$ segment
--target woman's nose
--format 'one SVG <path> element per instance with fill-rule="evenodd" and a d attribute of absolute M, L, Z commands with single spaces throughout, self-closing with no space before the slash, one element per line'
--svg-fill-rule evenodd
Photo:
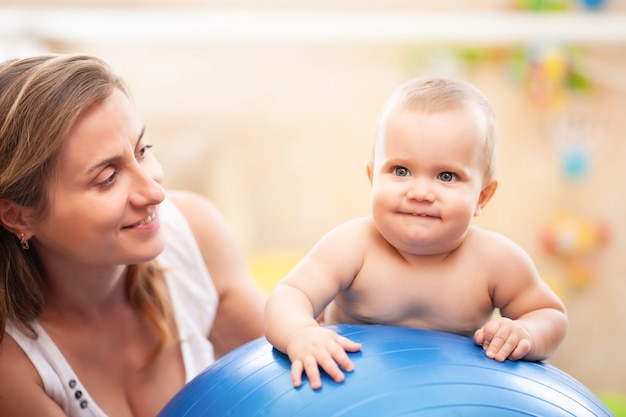
<path fill-rule="evenodd" d="M 132 189 L 130 194 L 131 204 L 138 206 L 155 205 L 161 203 L 165 197 L 165 191 L 162 185 L 162 171 L 159 165 L 155 164 L 154 166 L 148 166 L 138 165 L 136 171 L 133 176 L 133 180 Z"/>

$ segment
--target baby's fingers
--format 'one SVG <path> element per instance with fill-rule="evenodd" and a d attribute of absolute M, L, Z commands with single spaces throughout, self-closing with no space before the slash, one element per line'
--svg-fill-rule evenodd
<path fill-rule="evenodd" d="M 350 352 L 356 352 L 360 350 L 363 344 L 355 342 L 343 336 L 338 335 L 337 338 L 337 342 L 345 351 Z"/>
<path fill-rule="evenodd" d="M 475 335 L 475 341 L 483 346 L 487 357 L 494 359 L 501 362 L 507 359 L 513 360 L 517 360 L 526 356 L 531 349 L 531 343 L 525 330 L 519 325 L 508 319 L 502 319 L 499 321 L 493 321 L 489 323 L 483 328 L 483 332 L 477 332 Z"/>
<path fill-rule="evenodd" d="M 345 377 L 341 368 L 351 371 L 352 369 L 352 364 L 343 350 L 339 349 L 340 351 L 329 352 L 325 352 L 317 358 L 319 365 L 334 382 L 340 383 L 344 381 Z M 315 390 L 321 386 L 321 380 L 319 385 L 315 384 L 311 380 L 311 385 Z M 335 355 L 340 354 L 337 356 L 331 356 L 331 354 Z"/>
<path fill-rule="evenodd" d="M 509 334 L 505 336 L 498 333 L 489 343 L 486 349 L 486 356 L 490 358 L 494 359 L 500 362 L 506 360 L 513 351 L 517 345 L 518 341 L 515 337 L 515 335 Z"/>
<path fill-rule="evenodd" d="M 343 337 L 338 343 L 328 346 L 326 350 L 320 350 L 314 355 L 307 356 L 301 361 L 294 361 L 292 364 L 292 380 L 295 387 L 301 386 L 301 375 L 304 372 L 309 380 L 310 384 L 313 389 L 320 389 L 322 382 L 320 372 L 320 367 L 334 382 L 339 383 L 343 382 L 345 378 L 344 371 L 351 372 L 354 367 L 352 362 L 344 349 L 359 350 L 361 345 Z"/>
<path fill-rule="evenodd" d="M 531 349 L 531 344 L 529 340 L 527 339 L 522 339 L 509 356 L 510 361 L 511 360 L 517 360 L 521 359 L 527 355 Z"/>
<path fill-rule="evenodd" d="M 319 389 L 322 385 L 320 367 L 328 374 L 330 378 L 339 383 L 344 380 L 344 375 L 338 365 L 328 352 L 318 353 L 318 358 L 310 354 L 301 360 L 293 360 L 291 366 L 291 377 L 294 388 L 302 385 L 302 374 L 304 373 L 308 379 L 312 389 Z"/>
<path fill-rule="evenodd" d="M 317 362 L 314 357 L 309 356 L 303 360 L 293 360 L 291 366 L 291 378 L 294 388 L 299 388 L 302 384 L 302 374 L 305 373 L 308 379 L 310 384 L 313 389 L 319 389 L 321 386 L 321 378 Z"/>
<path fill-rule="evenodd" d="M 362 345 L 342 336 L 338 336 L 338 345 L 335 345 L 329 348 L 329 352 L 331 355 L 334 362 L 338 364 L 342 369 L 348 372 L 352 372 L 354 368 L 353 364 L 348 355 L 347 352 L 356 352 L 361 349 Z M 325 371 L 327 369 L 324 367 Z"/>
<path fill-rule="evenodd" d="M 318 364 L 318 360 L 313 356 L 307 356 L 303 361 L 303 365 L 304 371 L 307 377 L 312 388 L 316 390 L 320 388 L 322 384 L 320 372 Z M 341 372 L 337 367 L 337 371 Z M 321 360 L 320 363 L 321 366 Z"/>
<path fill-rule="evenodd" d="M 291 364 L 291 377 L 293 386 L 296 388 L 300 386 L 302 382 L 302 373 L 304 372 L 304 368 L 303 364 L 301 360 L 293 360 Z"/>
<path fill-rule="evenodd" d="M 478 346 L 483 346 L 485 339 L 484 329 L 482 328 L 476 331 L 474 335 L 474 340 L 475 344 L 480 345 Z"/>
<path fill-rule="evenodd" d="M 500 340 L 496 341 L 497 337 L 490 344 L 486 354 L 489 357 L 501 362 L 507 359 L 515 361 L 521 359 L 527 355 L 531 348 L 531 342 L 527 339 L 520 339 L 519 334 L 511 333 L 507 339 L 500 345 Z"/>

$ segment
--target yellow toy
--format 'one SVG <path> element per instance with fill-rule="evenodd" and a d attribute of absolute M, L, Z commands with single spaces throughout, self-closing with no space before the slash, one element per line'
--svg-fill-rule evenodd
<path fill-rule="evenodd" d="M 593 220 L 577 213 L 569 212 L 561 212 L 554 217 L 542 234 L 542 245 L 545 251 L 557 259 L 563 266 L 566 272 L 569 283 L 578 288 L 584 288 L 592 282 L 595 274 L 595 259 L 594 255 L 608 244 L 610 240 L 610 229 L 605 223 Z"/>

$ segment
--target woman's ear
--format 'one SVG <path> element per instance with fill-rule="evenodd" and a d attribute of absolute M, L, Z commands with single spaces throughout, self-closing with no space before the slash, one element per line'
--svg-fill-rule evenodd
<path fill-rule="evenodd" d="M 483 187 L 480 193 L 476 208 L 473 216 L 478 216 L 494 194 L 498 186 L 498 182 L 497 178 L 493 178 Z"/>
<path fill-rule="evenodd" d="M 0 199 L 0 224 L 6 229 L 17 236 L 21 234 L 28 234 L 29 224 L 26 220 L 28 217 L 26 214 L 26 208 L 10 200 Z"/>

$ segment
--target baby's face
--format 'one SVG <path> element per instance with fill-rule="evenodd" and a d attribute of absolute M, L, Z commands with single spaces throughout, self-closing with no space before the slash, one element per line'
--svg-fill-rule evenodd
<path fill-rule="evenodd" d="M 402 251 L 415 254 L 426 255 L 445 253 L 457 247 L 464 237 L 472 218 L 487 199 L 482 192 L 486 158 L 484 153 L 485 137 L 485 121 L 481 113 L 473 106 L 460 106 L 440 112 L 425 112 L 400 107 L 390 113 L 376 145 L 374 162 L 370 169 L 372 214 L 382 235 L 394 246 Z"/>

